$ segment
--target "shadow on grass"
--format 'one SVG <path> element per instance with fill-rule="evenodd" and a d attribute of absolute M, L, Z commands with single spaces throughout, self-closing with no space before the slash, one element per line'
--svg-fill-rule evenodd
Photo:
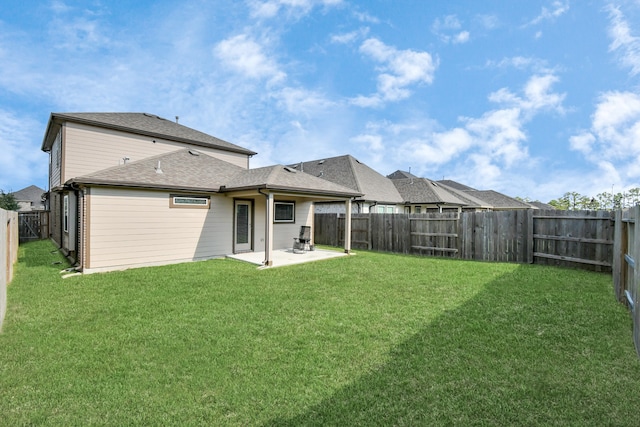
<path fill-rule="evenodd" d="M 29 268 L 36 267 L 47 267 L 53 270 L 61 270 L 70 266 L 69 262 L 53 243 L 49 240 L 42 240 L 40 241 L 33 241 L 20 244 L 18 262 Z"/>
<path fill-rule="evenodd" d="M 603 277 L 592 273 L 526 266 L 521 266 L 512 273 L 498 279 L 467 303 L 444 314 L 392 351 L 386 364 L 339 390 L 330 397 L 298 416 L 271 420 L 266 426 L 337 425 L 632 425 L 637 422 L 635 414 L 640 366 L 635 359 L 628 329 L 628 317 L 624 309 L 617 305 Z M 538 283 L 521 283 L 533 277 Z"/>

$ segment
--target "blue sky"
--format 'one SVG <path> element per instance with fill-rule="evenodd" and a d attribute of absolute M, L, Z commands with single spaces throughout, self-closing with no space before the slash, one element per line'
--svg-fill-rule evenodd
<path fill-rule="evenodd" d="M 15 191 L 32 184 L 47 187 L 48 156 L 39 150 L 50 112 L 147 112 L 171 119 L 258 152 L 251 160 L 251 168 L 350 154 L 385 175 L 400 169 L 433 179 L 452 179 L 479 189 L 493 189 L 514 196 L 548 201 L 572 190 L 588 196 L 640 186 L 640 0 L 441 1 L 351 0 L 82 1 L 64 0 L 34 2 L 26 7 L 24 1 L 3 0 L 0 11 L 0 189 Z"/>

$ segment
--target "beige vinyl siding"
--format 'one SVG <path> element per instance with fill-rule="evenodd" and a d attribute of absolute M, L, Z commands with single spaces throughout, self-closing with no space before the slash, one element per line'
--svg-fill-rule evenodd
<path fill-rule="evenodd" d="M 230 152 L 160 139 L 74 123 L 65 123 L 65 168 L 64 179 L 66 180 L 123 164 L 125 156 L 132 162 L 153 156 L 167 153 L 186 148 L 192 148 L 204 153 L 244 168 L 248 168 L 248 155 Z"/>
<path fill-rule="evenodd" d="M 51 171 L 49 188 L 54 188 L 61 185 L 61 177 L 62 157 L 61 148 L 62 150 L 61 137 L 61 133 L 59 132 L 55 139 L 50 152 L 50 163 Z"/>
<path fill-rule="evenodd" d="M 274 201 L 291 201 L 295 202 L 295 223 L 273 223 L 273 249 L 283 249 L 292 248 L 293 244 L 293 238 L 299 236 L 301 226 L 306 225 L 312 225 L 313 221 L 313 202 L 307 199 L 284 196 L 277 196 Z M 254 224 L 255 242 L 254 251 L 265 251 L 265 210 L 266 202 L 264 197 L 256 199 L 255 208 L 255 217 Z M 312 231 L 312 242 L 313 240 L 313 229 Z"/>
<path fill-rule="evenodd" d="M 178 209 L 169 207 L 169 193 L 138 190 L 94 188 L 91 191 L 90 216 L 88 224 L 90 236 L 88 255 L 87 272 L 115 269 L 147 265 L 157 265 L 211 258 L 228 254 L 232 252 L 232 222 L 233 200 L 222 196 L 211 195 L 211 209 Z"/>

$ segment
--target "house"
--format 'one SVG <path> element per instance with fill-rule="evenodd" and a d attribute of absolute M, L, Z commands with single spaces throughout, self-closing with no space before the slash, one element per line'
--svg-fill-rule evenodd
<path fill-rule="evenodd" d="M 354 200 L 353 213 L 396 213 L 401 212 L 404 201 L 392 182 L 365 164 L 350 155 L 344 155 L 335 157 L 302 162 L 288 165 L 293 168 L 353 190 L 362 195 Z M 316 204 L 316 213 L 344 213 L 344 203 L 324 202 Z"/>
<path fill-rule="evenodd" d="M 532 209 L 531 205 L 506 195 L 493 190 L 478 190 L 452 180 L 441 180 L 437 183 L 451 191 L 457 196 L 462 198 L 466 197 L 477 202 L 468 205 L 477 211 L 484 210 L 490 210 L 494 211 L 503 210 L 509 210 Z"/>
<path fill-rule="evenodd" d="M 467 204 L 464 200 L 454 195 L 435 182 L 425 178 L 409 177 L 411 178 L 396 178 L 391 180 L 403 198 L 405 204 L 404 213 L 414 213 L 418 214 L 432 212 L 460 212 Z M 398 174 L 393 174 L 389 176 L 401 176 Z"/>
<path fill-rule="evenodd" d="M 12 193 L 19 206 L 18 210 L 23 212 L 28 211 L 41 210 L 45 209 L 44 199 L 43 195 L 47 192 L 40 187 L 32 185 Z"/>
<path fill-rule="evenodd" d="M 351 212 L 351 198 L 362 196 L 359 192 L 281 165 L 249 170 L 249 160 L 255 152 L 168 120 L 147 113 L 51 113 L 41 148 L 50 155 L 50 184 L 51 238 L 75 263 L 78 270 L 86 273 L 214 258 L 247 251 L 265 252 L 265 265 L 272 265 L 274 249 L 290 248 L 302 225 L 313 226 L 314 205 L 318 202 L 342 203 L 346 212 Z M 345 231 L 345 253 L 350 251 L 350 221 Z"/>

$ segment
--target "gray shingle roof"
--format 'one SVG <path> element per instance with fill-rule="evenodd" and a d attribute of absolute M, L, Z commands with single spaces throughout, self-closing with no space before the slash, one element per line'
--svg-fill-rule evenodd
<path fill-rule="evenodd" d="M 472 190 L 476 190 L 476 189 L 452 180 L 439 180 L 438 183 L 441 183 L 449 187 L 459 190 L 465 191 Z"/>
<path fill-rule="evenodd" d="M 335 157 L 303 162 L 289 165 L 309 174 L 351 189 L 362 194 L 361 200 L 375 201 L 379 203 L 398 204 L 403 203 L 403 199 L 391 181 L 366 165 L 349 155 Z"/>
<path fill-rule="evenodd" d="M 440 186 L 454 195 L 458 198 L 465 202 L 467 208 L 471 208 L 488 209 L 492 208 L 492 205 L 485 201 L 473 196 L 470 192 L 461 190 L 444 184 L 444 182 L 451 182 L 455 183 L 455 181 L 436 181 Z M 463 185 L 459 184 L 461 187 L 467 187 Z"/>
<path fill-rule="evenodd" d="M 486 202 L 490 204 L 495 209 L 529 209 L 532 207 L 528 204 L 520 201 L 516 199 L 493 190 L 473 190 L 469 191 L 466 191 L 466 193 Z"/>
<path fill-rule="evenodd" d="M 415 178 L 419 178 L 419 177 L 409 172 L 400 170 L 396 170 L 396 171 L 388 175 L 387 174 L 387 178 L 392 179 L 396 179 Z"/>
<path fill-rule="evenodd" d="M 103 185 L 184 190 L 217 191 L 236 175 L 246 169 L 194 150 L 184 149 L 170 153 L 159 155 L 72 179 L 69 183 Z M 157 173 L 158 165 L 162 173 Z"/>
<path fill-rule="evenodd" d="M 32 202 L 30 201 L 37 202 L 41 202 L 42 193 L 46 193 L 46 190 L 34 185 L 32 185 L 18 191 L 11 193 L 14 197 L 16 201 L 20 202 L 21 201 L 25 202 L 27 201 Z"/>
<path fill-rule="evenodd" d="M 339 195 L 343 197 L 358 197 L 360 193 L 351 189 L 324 179 L 319 178 L 314 176 L 283 165 L 275 165 L 273 166 L 245 170 L 234 176 L 232 180 L 222 191 L 236 191 L 247 189 L 263 188 L 267 189 L 287 191 L 307 193 L 321 195 Z"/>
<path fill-rule="evenodd" d="M 166 189 L 180 191 L 227 192 L 260 188 L 329 196 L 356 197 L 359 193 L 350 189 L 310 175 L 279 165 L 254 169 L 246 169 L 194 150 L 184 149 L 170 153 L 159 155 L 72 179 L 67 183 L 145 188 Z M 159 168 L 163 173 L 158 173 Z"/>
<path fill-rule="evenodd" d="M 257 154 L 252 151 L 188 127 L 152 114 L 144 113 L 52 113 L 45 134 L 42 145 L 42 151 L 49 151 L 57 134 L 57 130 L 63 122 L 69 121 L 137 134 L 180 142 L 250 155 Z"/>
<path fill-rule="evenodd" d="M 405 201 L 412 204 L 445 204 L 461 206 L 469 204 L 457 197 L 433 181 L 423 178 L 406 178 L 404 179 L 392 179 L 392 181 Z"/>

